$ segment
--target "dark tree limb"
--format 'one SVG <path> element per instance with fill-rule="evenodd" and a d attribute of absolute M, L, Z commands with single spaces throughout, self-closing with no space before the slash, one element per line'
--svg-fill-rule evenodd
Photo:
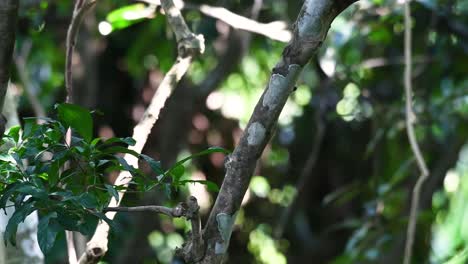
<path fill-rule="evenodd" d="M 353 1 L 306 0 L 296 21 L 292 40 L 284 50 L 280 61 L 273 70 L 270 80 L 252 115 L 238 146 L 234 150 L 226 162 L 226 174 L 219 193 L 204 230 L 204 236 L 207 246 L 204 258 L 199 263 L 222 263 L 228 248 L 234 222 L 249 183 L 257 161 L 271 137 L 279 115 L 301 72 L 303 67 L 312 57 L 324 41 L 331 24 L 335 17 Z"/>
<path fill-rule="evenodd" d="M 14 48 L 15 40 L 15 35 L 16 31 L 18 10 L 19 4 L 19 0 L 2 0 L 0 3 L 0 113 L 3 108 L 6 94 L 10 77 L 10 69 L 12 61 L 12 56 Z M 6 122 L 3 122 L 5 118 L 1 116 L 0 121 L 0 132 L 5 130 Z M 2 133 L 0 137 L 4 134 Z"/>

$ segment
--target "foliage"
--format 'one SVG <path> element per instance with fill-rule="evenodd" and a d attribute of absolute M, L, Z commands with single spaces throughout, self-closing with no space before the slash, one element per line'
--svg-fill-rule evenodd
<path fill-rule="evenodd" d="M 138 191 L 148 191 L 156 187 L 164 188 L 169 195 L 172 188 L 177 188 L 188 183 L 197 183 L 206 184 L 211 191 L 218 191 L 217 185 L 209 181 L 182 180 L 181 176 L 185 170 L 184 163 L 192 158 L 216 152 L 229 153 L 221 148 L 211 148 L 183 159 L 164 172 L 158 161 L 146 155 L 139 154 L 129 148 L 136 143 L 132 138 L 111 138 L 104 140 L 92 137 L 93 131 L 92 115 L 88 110 L 73 104 L 57 104 L 57 120 L 48 118 L 26 118 L 23 132 L 18 126 L 11 128 L 2 140 L 2 151 L 0 155 L 0 172 L 2 176 L 0 184 L 0 208 L 14 207 L 15 211 L 7 225 L 4 238 L 14 245 L 18 226 L 28 215 L 37 210 L 41 216 L 38 228 L 38 239 L 41 249 L 46 253 L 51 249 L 58 233 L 63 230 L 77 231 L 88 236 L 92 234 L 98 220 L 103 220 L 114 226 L 102 212 L 112 197 L 119 199 L 119 193 L 128 187 L 108 184 L 108 174 L 127 170 L 134 176 L 129 185 Z M 129 165 L 121 155 L 134 155 L 148 164 L 157 177 L 147 176 L 139 169 Z M 69 126 L 72 130 L 71 143 L 67 144 L 65 139 Z"/>
<path fill-rule="evenodd" d="M 243 204 L 242 223 L 232 236 L 230 261 L 240 263 L 265 262 L 276 263 L 261 252 L 274 252 L 275 257 L 284 254 L 289 263 L 313 261 L 319 263 L 358 263 L 377 262 L 385 257 L 389 263 L 398 263 L 406 226 L 408 201 L 417 171 L 405 134 L 402 78 L 403 12 L 401 1 L 361 0 L 334 21 L 317 57 L 305 69 L 281 116 L 275 135 L 259 161 L 257 170 Z M 468 133 L 468 81 L 466 71 L 468 14 L 467 1 L 417 0 L 410 3 L 413 12 L 414 108 L 418 116 L 416 133 L 431 172 L 418 224 L 415 263 L 464 263 L 467 255 L 466 222 L 466 169 L 456 165 L 461 147 L 466 142 Z M 240 130 L 244 127 L 285 45 L 256 35 L 235 43 L 237 35 L 248 35 L 225 26 L 220 21 L 206 16 L 195 8 L 182 10 L 190 28 L 206 37 L 206 53 L 194 62 L 183 84 L 177 89 L 148 146 L 148 152 L 170 160 L 181 153 L 198 153 L 211 145 L 234 146 Z M 77 67 L 99 71 L 96 81 L 84 74 L 87 84 L 77 84 L 78 89 L 94 91 L 95 109 L 102 109 L 105 115 L 95 117 L 94 132 L 105 126 L 111 127 L 116 135 L 128 135 L 133 123 L 132 114 L 146 104 L 158 81 L 174 60 L 177 50 L 163 16 L 157 11 L 148 15 L 148 6 L 118 0 L 99 2 L 79 31 L 90 38 L 78 42 L 77 53 L 81 60 Z M 137 175 L 130 187 L 142 191 L 161 188 L 163 193 L 182 199 L 187 181 L 204 181 L 191 176 L 201 173 L 218 184 L 222 181 L 222 162 L 202 156 L 191 164 L 181 163 L 161 172 L 161 164 L 145 155 L 137 156 L 155 172 L 149 176 L 123 163 L 120 154 L 132 141 L 124 138 L 113 142 L 99 140 L 94 147 L 94 152 L 109 148 L 112 153 L 104 158 L 110 161 L 95 168 L 104 172 L 94 179 L 76 169 L 70 178 L 59 169 L 59 176 L 48 175 L 44 154 L 38 166 L 31 161 L 23 164 L 22 171 L 28 175 L 33 171 L 46 190 L 48 205 L 56 206 L 60 202 L 49 198 L 49 176 L 68 182 L 88 181 L 90 192 L 102 209 L 120 188 L 107 184 L 108 171 L 130 170 Z M 70 19 L 73 1 L 43 1 L 39 4 L 20 8 L 21 16 L 17 47 L 20 52 L 26 43 L 33 43 L 27 62 L 33 92 L 47 109 L 63 99 L 63 53 L 64 25 Z M 158 229 L 150 238 L 157 261 L 168 263 L 167 251 L 174 249 L 167 238 L 161 240 L 160 236 L 185 233 L 187 229 L 165 220 L 146 219 L 144 232 L 124 214 L 114 222 L 129 225 L 128 229 L 116 233 L 117 241 L 127 240 L 146 241 L 148 234 Z M 265 0 L 257 20 L 266 23 L 277 20 L 294 21 L 302 1 Z M 73 151 L 67 150 L 71 168 L 79 164 L 89 172 L 92 168 L 84 157 L 91 154 L 89 128 L 75 128 Z M 65 129 L 75 121 L 65 122 L 59 118 L 40 125 L 26 118 L 22 137 L 15 127 L 3 141 L 16 147 L 15 132 L 21 139 L 33 127 L 48 127 L 61 138 L 53 142 L 63 144 L 64 133 L 57 124 Z M 308 173 L 301 191 L 301 174 L 315 142 L 318 119 L 326 129 L 315 167 Z M 221 5 L 234 12 L 248 17 L 253 1 L 213 1 L 191 0 L 187 4 Z M 40 238 L 45 245 L 54 236 L 63 211 L 40 211 L 41 229 L 47 226 L 52 230 Z M 266 226 L 276 227 L 279 218 L 294 199 L 298 199 L 281 238 L 274 236 Z M 238 51 L 246 42 L 249 49 L 235 54 L 240 59 L 229 66 L 221 54 L 233 44 Z M 1 155 L 2 173 L 5 165 L 23 178 L 5 146 Z M 200 84 L 210 83 L 221 78 L 219 87 L 205 98 L 198 93 Z M 108 260 L 121 258 L 127 244 L 111 244 Z M 65 202 L 94 221 L 100 218 L 91 214 L 76 199 Z M 155 261 L 141 243 L 131 249 L 141 259 Z M 32 111 L 26 96 L 21 96 L 19 111 L 22 116 L 31 116 Z M 454 166 L 459 184 L 455 190 L 445 188 L 442 181 L 453 178 Z M 113 30 L 107 36 L 98 29 L 101 23 L 109 23 Z M 196 126 L 194 116 L 206 118 L 206 130 Z M 74 198 L 87 187 L 81 186 L 69 192 Z M 27 206 L 14 217 L 20 219 L 29 211 Z M 131 203 L 143 203 L 139 195 L 129 198 Z M 36 207 L 39 194 L 29 197 Z M 225 76 L 216 76 L 218 63 Z M 285 239 L 292 245 L 288 247 L 279 246 Z M 210 207 L 213 197 L 208 197 L 205 206 Z M 29 180 L 24 180 L 28 185 L 41 186 Z M 70 184 L 59 187 L 67 190 L 74 187 Z M 21 81 L 13 76 L 13 83 L 20 85 Z M 186 119 L 174 114 L 185 113 Z M 183 119 L 190 125 L 181 126 Z M 38 152 L 28 155 L 31 160 Z"/>

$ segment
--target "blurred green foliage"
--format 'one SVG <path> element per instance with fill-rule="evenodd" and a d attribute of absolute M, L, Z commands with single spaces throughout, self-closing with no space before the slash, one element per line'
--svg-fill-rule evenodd
<path fill-rule="evenodd" d="M 400 263 L 401 247 L 406 228 L 409 198 L 417 170 L 405 133 L 402 78 L 403 68 L 403 10 L 401 1 L 375 0 L 361 0 L 335 19 L 320 52 L 304 71 L 282 114 L 274 137 L 261 158 L 237 220 L 237 227 L 232 239 L 229 260 L 233 263 L 303 263 L 312 259 L 318 263 L 378 263 L 384 259 L 389 263 Z M 413 13 L 414 109 L 418 117 L 416 132 L 432 174 L 424 197 L 418 224 L 414 263 L 466 263 L 468 210 L 465 205 L 467 190 L 466 150 L 459 152 L 468 139 L 468 79 L 466 63 L 468 59 L 468 5 L 466 1 L 418 0 L 411 3 Z M 134 109 L 123 106 L 122 101 L 132 106 L 147 104 L 146 94 L 170 67 L 175 59 L 177 50 L 164 16 L 157 11 L 149 14 L 150 6 L 139 2 L 100 0 L 81 30 L 91 37 L 82 45 L 91 49 L 95 40 L 98 44 L 94 56 L 98 74 L 99 103 L 96 107 L 116 114 L 101 118 L 105 124 L 111 123 L 113 117 L 132 116 Z M 183 91 L 197 103 L 176 102 L 178 112 L 191 107 L 208 119 L 208 132 L 190 127 L 187 138 L 178 138 L 176 143 L 158 134 L 158 140 L 170 142 L 178 154 L 203 151 L 214 138 L 231 149 L 236 139 L 236 129 L 244 128 L 285 45 L 253 34 L 247 50 L 238 55 L 240 61 L 207 98 L 202 98 L 193 90 L 210 78 L 229 42 L 228 37 L 234 30 L 194 9 L 182 11 L 190 27 L 196 32 L 204 35 L 207 45 L 206 53 L 195 61 L 182 84 L 191 88 Z M 32 43 L 27 59 L 26 69 L 32 82 L 32 92 L 48 110 L 63 99 L 64 39 L 72 8 L 72 1 L 22 1 L 16 56 L 22 56 L 22 48 Z M 146 260 L 168 263 L 174 248 L 189 229 L 186 224 L 162 218 L 160 228 L 144 235 L 151 246 L 155 256 L 146 256 Z M 183 196 L 191 191 L 182 184 L 199 181 L 214 191 L 216 186 L 192 176 L 201 170 L 207 180 L 222 181 L 222 169 L 211 159 L 200 157 L 196 161 L 177 165 L 167 169 L 180 184 L 171 194 Z M 277 20 L 283 20 L 292 25 L 302 1 L 264 0 L 257 20 L 266 23 Z M 319 123 L 326 128 L 316 164 L 309 174 L 304 189 L 297 189 L 303 167 L 314 145 Z M 236 13 L 249 16 L 252 1 L 195 1 L 185 1 L 194 4 L 221 5 Z M 51 120 L 41 126 L 32 125 L 34 120 L 26 120 L 23 125 L 53 131 L 42 135 L 41 141 L 51 137 L 58 143 L 63 137 L 65 123 Z M 70 155 L 82 155 L 89 146 L 89 127 L 75 127 L 81 140 Z M 275 236 L 279 216 L 298 199 L 282 237 Z M 22 95 L 19 109 L 22 116 L 32 116 L 32 110 L 26 98 Z M 62 217 L 49 210 L 50 214 L 41 214 L 42 227 Z M 106 259 L 111 264 L 125 245 L 114 245 Z M 95 190 L 104 201 L 113 195 L 112 189 L 102 185 L 100 190 Z M 77 51 L 83 67 L 87 67 L 83 46 Z M 16 127 L 5 140 L 18 143 Z M 108 22 L 111 32 L 102 32 L 98 26 Z M 117 223 L 129 226 L 129 217 L 123 216 Z M 37 171 L 38 182 L 46 182 L 45 175 Z M 95 135 L 101 125 L 98 121 L 91 133 Z M 125 166 L 117 159 L 112 162 L 121 169 Z M 121 237 L 133 235 L 130 227 Z M 135 101 L 120 90 L 136 95 Z M 151 144 L 150 151 L 164 151 Z M 53 251 L 48 257 L 51 262 L 58 250 Z M 116 126 L 117 134 L 127 133 Z M 16 74 L 12 81 L 20 83 Z M 131 81 L 122 81 L 122 75 Z"/>

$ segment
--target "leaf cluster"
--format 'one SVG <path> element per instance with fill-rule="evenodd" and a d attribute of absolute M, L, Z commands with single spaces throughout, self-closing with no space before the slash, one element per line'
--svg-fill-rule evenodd
<path fill-rule="evenodd" d="M 131 187 L 111 185 L 108 178 L 110 174 L 128 170 L 133 176 L 130 185 L 133 190 L 145 192 L 159 186 L 164 188 L 169 195 L 172 189 L 193 181 L 180 179 L 185 171 L 184 163 L 194 157 L 215 152 L 227 152 L 220 148 L 211 148 L 179 161 L 167 171 L 162 170 L 160 163 L 147 155 L 137 153 L 128 147 L 135 145 L 135 140 L 131 138 L 119 138 L 115 137 L 104 140 L 100 138 L 93 138 L 93 116 L 88 110 L 72 104 L 60 104 L 56 106 L 57 119 L 43 118 L 25 118 L 23 132 L 18 125 L 10 129 L 2 139 L 0 151 L 0 208 L 6 212 L 9 207 L 14 207 L 14 212 L 6 227 L 4 239 L 14 245 L 18 226 L 28 215 L 37 210 L 41 216 L 38 228 L 38 241 L 43 252 L 48 252 L 52 247 L 58 233 L 64 230 L 76 231 L 86 235 L 92 235 L 98 220 L 104 220 L 112 226 L 112 222 L 103 214 L 103 209 L 107 207 L 112 197 L 119 201 L 119 193 Z M 126 161 L 123 155 L 132 155 L 148 163 L 155 176 L 145 175 L 141 170 L 130 165 Z M 207 185 L 210 190 L 217 191 L 217 185 L 208 181 L 199 182 Z M 69 128 L 73 132 L 69 144 L 65 139 Z"/>

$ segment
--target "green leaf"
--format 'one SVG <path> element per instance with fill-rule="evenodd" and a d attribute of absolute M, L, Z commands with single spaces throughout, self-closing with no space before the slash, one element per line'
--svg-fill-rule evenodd
<path fill-rule="evenodd" d="M 140 158 L 141 156 L 150 166 L 153 171 L 154 172 L 158 174 L 164 174 L 164 171 L 162 170 L 160 162 L 155 160 L 149 156 L 142 154 L 140 154 Z"/>
<path fill-rule="evenodd" d="M 48 171 L 48 182 L 50 187 L 54 186 L 58 183 L 60 170 L 60 163 L 58 162 L 53 162 L 50 167 Z"/>
<path fill-rule="evenodd" d="M 187 161 L 196 157 L 197 157 L 214 153 L 217 153 L 230 154 L 231 152 L 223 148 L 219 147 L 211 147 L 203 151 L 196 153 L 185 158 L 175 163 L 173 167 L 171 169 L 186 162 Z"/>
<path fill-rule="evenodd" d="M 48 198 L 48 194 L 46 193 L 44 189 L 36 187 L 36 186 L 29 184 L 22 183 L 16 190 L 19 193 L 30 195 L 35 198 L 42 199 L 46 199 Z"/>
<path fill-rule="evenodd" d="M 77 226 L 77 231 L 81 233 L 86 236 L 90 236 L 93 235 L 94 231 L 98 221 L 98 218 L 93 214 L 87 212 L 86 214 L 82 215 L 78 225 Z"/>
<path fill-rule="evenodd" d="M 125 147 L 119 146 L 113 146 L 109 147 L 101 149 L 102 152 L 106 154 L 116 154 L 121 153 L 130 154 L 136 157 L 139 157 L 140 154 L 132 150 Z"/>
<path fill-rule="evenodd" d="M 3 208 L 5 211 L 5 207 L 8 200 L 13 193 L 16 192 L 16 191 L 19 187 L 20 189 L 21 183 L 17 182 L 7 186 L 3 191 L 0 198 L 0 208 Z M 6 210 L 5 213 L 6 215 Z"/>
<path fill-rule="evenodd" d="M 201 184 L 206 185 L 207 189 L 210 191 L 215 192 L 219 192 L 219 188 L 217 184 L 211 181 L 205 180 L 184 180 L 179 182 L 180 184 L 193 183 L 197 183 Z"/>
<path fill-rule="evenodd" d="M 136 142 L 133 138 L 129 137 L 124 138 L 120 138 L 112 137 L 114 138 L 110 138 L 103 142 L 105 144 L 123 143 L 128 145 L 131 146 L 135 145 Z"/>
<path fill-rule="evenodd" d="M 84 193 L 80 195 L 79 195 L 76 200 L 80 203 L 79 204 L 86 208 L 91 208 L 93 209 L 97 207 L 98 206 L 98 202 L 97 198 L 93 195 L 89 193 Z"/>
<path fill-rule="evenodd" d="M 30 200 L 26 202 L 21 206 L 16 208 L 15 211 L 12 216 L 9 220 L 5 230 L 4 237 L 5 243 L 5 245 L 8 239 L 12 245 L 16 245 L 16 236 L 18 225 L 25 220 L 25 218 L 35 210 L 34 205 L 34 203 Z"/>
<path fill-rule="evenodd" d="M 98 144 L 100 140 L 101 142 L 101 138 L 95 138 L 91 141 L 90 145 L 93 146 L 97 145 L 97 142 Z"/>
<path fill-rule="evenodd" d="M 25 122 L 24 125 L 22 137 L 23 139 L 27 138 L 31 136 L 33 132 L 38 126 L 36 122 L 36 119 L 33 119 L 25 118 L 24 121 Z"/>
<path fill-rule="evenodd" d="M 177 166 L 172 168 L 168 171 L 168 174 L 172 176 L 173 180 L 175 183 L 179 182 L 180 178 L 184 175 L 185 171 L 185 167 L 181 164 Z"/>
<path fill-rule="evenodd" d="M 111 185 L 105 184 L 105 187 L 110 195 L 111 195 L 115 198 L 118 203 L 119 200 L 119 195 L 116 189 L 112 186 Z"/>
<path fill-rule="evenodd" d="M 113 221 L 114 220 L 109 219 L 104 213 L 96 212 L 91 212 L 91 214 L 95 215 L 95 216 L 104 221 L 112 228 L 115 229 L 117 229 L 117 227 Z"/>
<path fill-rule="evenodd" d="M 123 167 L 124 169 L 132 173 L 133 171 L 134 173 L 135 169 L 132 165 L 131 167 L 124 158 L 117 156 L 116 157 L 116 158 L 120 163 Z"/>
<path fill-rule="evenodd" d="M 213 153 L 221 153 L 228 154 L 231 152 L 221 147 L 211 147 L 207 149 L 189 156 L 175 163 L 170 169 L 165 172 L 165 174 L 172 174 L 172 178 L 173 177 L 175 182 L 178 182 L 182 176 L 185 171 L 185 167 L 182 165 L 187 161 L 200 156 L 207 155 Z"/>
<path fill-rule="evenodd" d="M 137 4 L 133 4 L 122 7 L 118 9 L 114 10 L 107 15 L 106 19 L 111 25 L 113 29 L 123 29 L 132 25 L 147 17 L 149 15 L 147 10 L 148 10 L 144 4 L 139 3 Z"/>
<path fill-rule="evenodd" d="M 61 121 L 75 130 L 88 142 L 92 141 L 93 126 L 93 122 L 91 114 L 88 110 L 77 105 L 69 104 L 57 104 L 58 113 L 58 117 L 60 121 Z"/>
<path fill-rule="evenodd" d="M 15 142 L 18 142 L 19 140 L 20 130 L 21 130 L 20 126 L 14 126 L 10 128 L 8 132 L 8 135 L 13 138 Z"/>
<path fill-rule="evenodd" d="M 37 237 L 39 245 L 43 253 L 47 254 L 52 248 L 55 242 L 58 233 L 64 229 L 60 225 L 55 218 L 57 218 L 57 212 L 53 212 L 41 218 L 39 222 L 38 227 Z"/>

